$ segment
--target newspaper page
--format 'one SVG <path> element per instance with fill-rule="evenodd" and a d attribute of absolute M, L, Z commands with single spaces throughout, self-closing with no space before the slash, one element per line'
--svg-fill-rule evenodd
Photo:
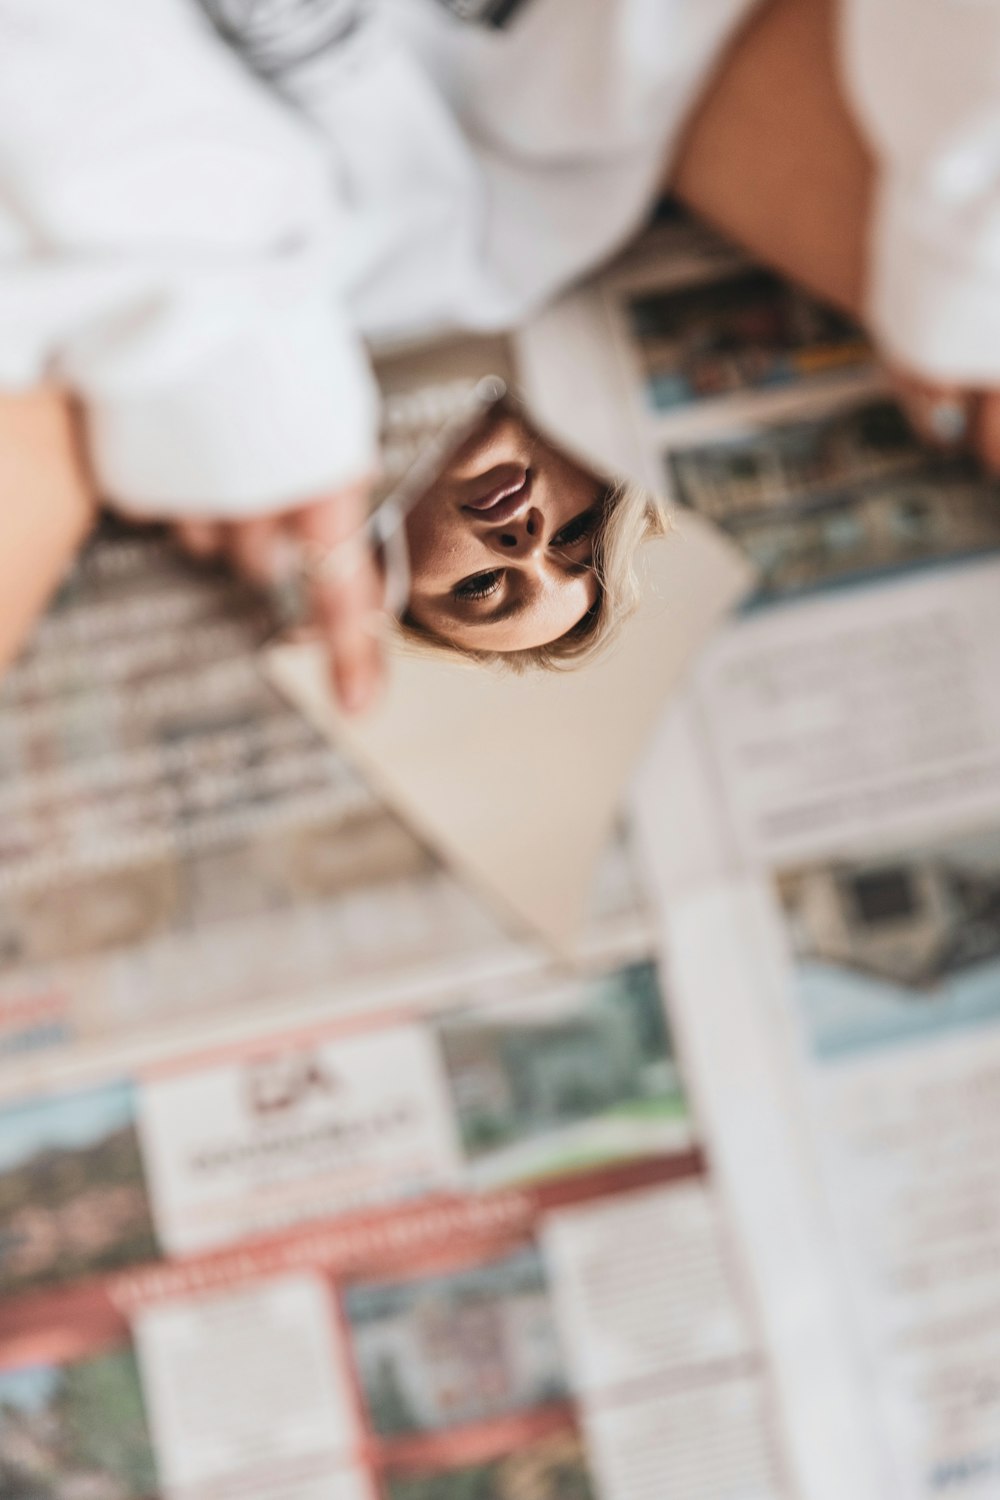
<path fill-rule="evenodd" d="M 465 1497 L 769 1500 L 784 1496 L 778 1434 L 757 1331 L 679 1071 L 655 962 L 640 950 L 556 983 L 471 985 L 460 1002 L 402 1005 L 384 1013 L 283 1031 L 276 1022 L 243 1043 L 154 1058 L 127 1074 L 88 1067 L 57 1089 L 4 1103 L 0 1116 L 0 1487 L 3 1495 L 84 1493 L 98 1500 L 200 1500 L 222 1496 Z"/>
<path fill-rule="evenodd" d="M 254 654 L 276 623 L 264 598 L 218 571 L 185 563 L 162 535 L 109 526 L 88 551 L 1 691 L 0 753 L 0 1496 L 13 1500 L 659 1500 L 793 1500 L 774 1386 L 739 1248 L 718 1195 L 713 1157 L 685 1084 L 632 837 L 625 827 L 603 863 L 589 926 L 572 969 L 505 931 L 376 800 L 342 760 L 267 688 Z M 494 344 L 399 355 L 387 376 L 386 471 L 398 472 L 484 368 L 504 373 L 510 351 Z"/>
<path fill-rule="evenodd" d="M 810 1494 L 984 1500 L 1000 1486 L 1000 1198 L 996 1143 L 1000 1090 L 1000 488 L 967 458 L 921 450 L 848 327 L 757 270 L 716 258 L 669 268 L 654 254 L 634 259 L 562 314 L 623 373 L 624 405 L 651 467 L 669 482 L 677 502 L 714 518 L 743 545 L 760 573 L 757 596 L 706 652 L 688 692 L 664 726 L 637 786 L 638 825 L 657 890 L 678 1027 L 706 1113 L 721 1179 L 752 1266 L 793 1438 L 811 1429 L 813 1444 L 796 1443 L 794 1460 Z M 767 1181 L 750 1167 L 766 1157 Z"/>

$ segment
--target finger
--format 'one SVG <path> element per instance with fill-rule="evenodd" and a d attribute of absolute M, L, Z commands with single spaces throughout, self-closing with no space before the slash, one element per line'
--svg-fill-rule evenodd
<path fill-rule="evenodd" d="M 217 556 L 221 552 L 223 544 L 223 526 L 215 522 L 189 518 L 177 522 L 173 529 L 175 537 L 183 548 L 192 556 L 201 560 Z"/>
<path fill-rule="evenodd" d="M 946 449 L 953 449 L 965 443 L 970 437 L 973 402 L 970 393 L 955 386 L 927 382 L 915 377 L 897 372 L 894 378 L 898 399 L 914 431 L 928 445 Z"/>
<path fill-rule="evenodd" d="M 226 535 L 226 551 L 234 567 L 251 581 L 262 585 L 276 582 L 280 559 L 280 522 L 275 516 L 250 518 L 230 525 Z"/>
<path fill-rule="evenodd" d="M 380 604 L 380 586 L 374 558 L 361 539 L 360 533 L 367 516 L 369 487 L 366 483 L 345 488 L 341 492 L 298 513 L 295 524 L 302 539 L 324 549 L 348 547 L 339 553 L 341 565 L 316 580 L 313 593 L 317 617 L 330 650 L 332 676 L 337 697 L 348 712 L 358 712 L 370 705 L 379 690 L 383 675 L 382 650 L 371 624 Z M 351 539 L 357 540 L 357 551 L 350 551 Z"/>

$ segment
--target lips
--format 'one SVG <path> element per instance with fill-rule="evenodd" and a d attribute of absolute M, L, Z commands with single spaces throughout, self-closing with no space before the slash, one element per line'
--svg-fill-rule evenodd
<path fill-rule="evenodd" d="M 528 507 L 532 486 L 532 473 L 525 466 L 515 463 L 506 463 L 498 466 L 476 480 L 475 485 L 476 493 L 462 504 L 462 509 L 494 524 L 502 524 L 512 520 Z"/>

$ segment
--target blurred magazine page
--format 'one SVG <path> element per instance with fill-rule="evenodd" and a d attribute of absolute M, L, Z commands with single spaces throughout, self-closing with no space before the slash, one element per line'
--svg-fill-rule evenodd
<path fill-rule="evenodd" d="M 715 1145 L 718 1170 L 752 1268 L 788 1420 L 794 1468 L 816 1496 L 992 1497 L 1000 1474 L 996 1271 L 1000 1242 L 995 1190 L 1000 1028 L 1000 488 L 967 458 L 922 451 L 897 409 L 835 323 L 808 317 L 786 291 L 743 273 L 662 286 L 640 256 L 609 281 L 587 315 L 616 348 L 649 464 L 669 477 L 677 502 L 722 524 L 757 565 L 757 595 L 705 651 L 690 689 L 663 725 L 636 789 L 636 821 L 658 891 L 678 1029 Z M 826 1413 L 827 1444 L 801 1442 L 817 1399 Z M 768 1194 L 747 1167 L 764 1152 L 770 1165 Z"/>
<path fill-rule="evenodd" d="M 658 967 L 647 945 L 596 959 L 575 978 L 469 984 L 461 996 L 395 1006 L 385 1014 L 283 1030 L 276 1019 L 243 1042 L 151 1057 L 127 1073 L 82 1066 L 60 1086 L 0 1107 L 0 1476 L 13 1493 L 54 1473 L 91 1494 L 147 1500 L 336 1495 L 344 1500 L 505 1493 L 555 1500 L 655 1500 L 668 1473 L 692 1500 L 787 1500 L 770 1378 L 711 1167 L 678 1065 Z"/>

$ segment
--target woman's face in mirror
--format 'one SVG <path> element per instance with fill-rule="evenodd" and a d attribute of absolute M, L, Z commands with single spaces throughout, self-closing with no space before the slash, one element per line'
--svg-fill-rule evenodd
<path fill-rule="evenodd" d="M 551 643 L 576 627 L 597 600 L 597 583 L 592 564 L 594 537 L 599 525 L 607 485 L 540 438 L 515 411 L 501 404 L 458 452 L 439 479 L 410 512 L 406 524 L 412 579 L 408 617 L 423 630 L 461 649 L 503 653 L 527 650 Z"/>

